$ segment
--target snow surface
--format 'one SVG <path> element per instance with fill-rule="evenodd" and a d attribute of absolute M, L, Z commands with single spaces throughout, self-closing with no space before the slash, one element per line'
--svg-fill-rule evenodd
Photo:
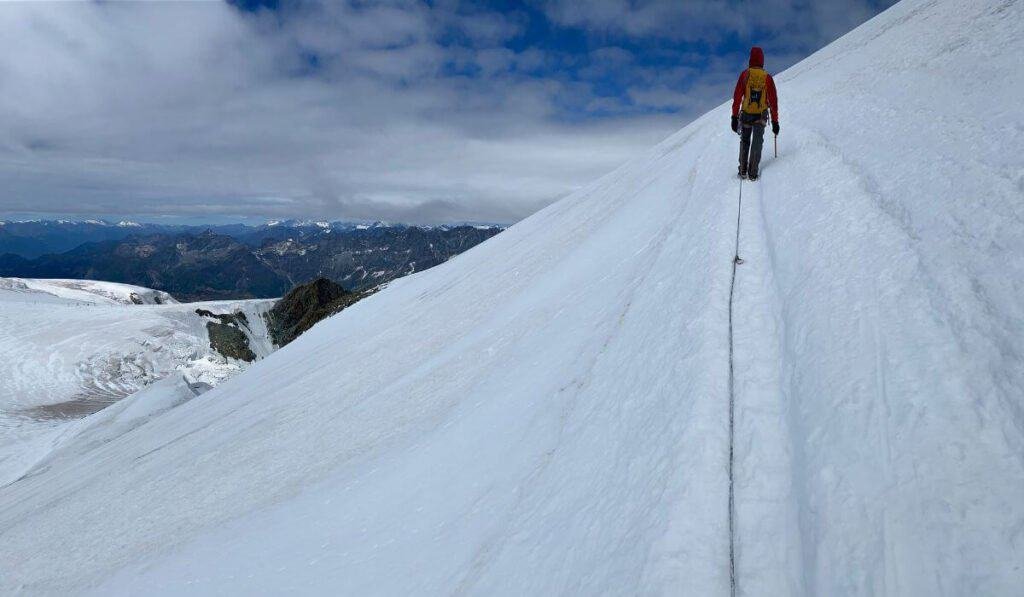
<path fill-rule="evenodd" d="M 700 118 L 637 160 L 441 266 L 394 282 L 216 388 L 77 452 L 65 448 L 49 467 L 0 490 L 0 591 L 158 594 L 629 594 L 727 595 L 730 591 L 729 550 L 728 298 L 740 184 L 734 177 L 737 142 L 723 106 Z M 744 184 L 735 308 L 735 397 L 736 593 L 740 595 L 1020 595 L 1024 573 L 1024 161 L 1018 146 L 1024 123 L 1012 77 L 1024 52 L 1024 4 L 1018 1 L 906 0 L 777 77 L 783 128 L 778 159 L 766 158 L 760 183 Z"/>

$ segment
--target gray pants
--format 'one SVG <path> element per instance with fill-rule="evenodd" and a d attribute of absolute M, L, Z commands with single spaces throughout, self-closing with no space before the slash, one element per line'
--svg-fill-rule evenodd
<path fill-rule="evenodd" d="M 741 130 L 740 136 L 739 173 L 757 176 L 759 172 L 759 165 L 761 157 L 765 127 L 767 123 L 766 115 L 754 115 L 742 114 L 740 118 Z"/>

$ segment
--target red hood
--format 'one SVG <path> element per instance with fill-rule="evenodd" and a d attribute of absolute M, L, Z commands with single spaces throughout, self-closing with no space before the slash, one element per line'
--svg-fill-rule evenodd
<path fill-rule="evenodd" d="M 757 46 L 751 48 L 749 63 L 750 66 L 760 67 L 764 67 L 764 54 L 763 50 L 759 47 L 755 47 Z"/>

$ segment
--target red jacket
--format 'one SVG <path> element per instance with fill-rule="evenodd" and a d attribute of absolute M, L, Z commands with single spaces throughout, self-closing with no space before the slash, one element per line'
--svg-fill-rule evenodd
<path fill-rule="evenodd" d="M 733 93 L 732 116 L 737 116 L 745 95 L 748 74 L 748 70 L 744 70 L 740 75 Z M 777 94 L 773 79 L 769 73 L 766 83 L 766 92 L 771 114 L 771 120 L 777 123 L 779 119 Z M 763 68 L 764 60 L 761 48 L 755 47 L 751 49 L 750 66 L 761 67 Z"/>

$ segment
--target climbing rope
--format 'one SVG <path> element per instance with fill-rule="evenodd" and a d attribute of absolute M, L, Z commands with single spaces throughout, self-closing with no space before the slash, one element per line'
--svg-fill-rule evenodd
<path fill-rule="evenodd" d="M 736 596 L 735 511 L 734 470 L 735 389 L 734 361 L 733 307 L 737 266 L 744 263 L 739 254 L 740 230 L 742 207 L 742 181 L 741 179 L 738 200 L 735 246 L 729 294 L 728 317 L 729 339 L 728 346 L 729 362 L 728 385 L 729 399 L 728 406 L 729 434 L 728 489 L 729 566 L 730 580 L 730 593 L 732 597 Z"/>

